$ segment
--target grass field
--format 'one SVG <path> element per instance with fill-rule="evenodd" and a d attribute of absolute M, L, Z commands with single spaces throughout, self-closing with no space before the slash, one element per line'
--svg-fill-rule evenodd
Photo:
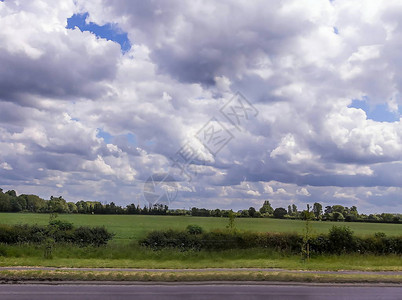
<path fill-rule="evenodd" d="M 274 268 L 316 270 L 342 270 L 347 269 L 367 271 L 381 270 L 392 271 L 402 271 L 402 260 L 400 256 L 394 255 L 362 255 L 358 254 L 332 255 L 321 255 L 313 257 L 308 263 L 302 260 L 300 255 L 291 255 L 268 249 L 243 249 L 219 251 L 186 251 L 182 252 L 175 249 L 167 249 L 160 251 L 153 251 L 138 245 L 137 241 L 149 231 L 157 229 L 183 229 L 190 224 L 196 224 L 202 226 L 205 230 L 218 229 L 224 229 L 229 221 L 225 218 L 211 218 L 180 216 L 105 215 L 59 215 L 58 219 L 72 222 L 76 226 L 104 226 L 116 235 L 112 241 L 106 247 L 94 248 L 82 248 L 71 245 L 67 247 L 57 245 L 53 252 L 53 259 L 43 260 L 43 245 L 0 245 L 0 266 L 42 266 L 65 267 L 111 267 L 134 268 L 207 268 Z M 239 218 L 235 220 L 237 229 L 264 232 L 302 232 L 304 227 L 304 221 L 292 220 Z M 326 233 L 334 225 L 343 225 L 350 226 L 356 235 L 365 235 L 377 232 L 383 232 L 390 236 L 402 235 L 402 225 L 395 224 L 312 222 L 313 230 L 317 233 Z M 49 220 L 49 215 L 43 214 L 7 213 L 0 213 L 0 224 L 31 224 L 46 225 Z"/>
<path fill-rule="evenodd" d="M 302 260 L 300 254 L 286 254 L 270 249 L 236 249 L 217 251 L 179 251 L 175 249 L 166 249 L 155 251 L 142 247 L 135 244 L 111 244 L 105 247 L 95 248 L 82 248 L 75 246 L 66 247 L 62 245 L 56 246 L 53 252 L 53 259 L 43 259 L 43 245 L 26 245 L 22 247 L 17 245 L 0 245 L 0 266 L 37 266 L 60 267 L 87 267 L 120 268 L 190 269 L 205 268 L 277 268 L 303 270 L 333 270 L 390 271 L 402 271 L 402 260 L 399 255 L 346 254 L 340 255 L 317 255 L 312 257 L 309 262 Z"/>
<path fill-rule="evenodd" d="M 137 240 L 142 237 L 148 232 L 152 230 L 173 228 L 171 229 L 183 229 L 190 224 L 198 224 L 206 230 L 217 229 L 224 229 L 228 222 L 228 218 L 223 218 L 180 216 L 155 216 L 133 215 L 74 215 L 62 214 L 57 217 L 61 220 L 71 221 L 75 226 L 89 225 L 88 226 L 103 226 L 117 235 L 113 238 L 115 242 L 127 242 L 131 240 Z M 252 219 L 250 218 L 237 218 L 235 222 L 237 228 L 241 230 L 247 230 L 261 232 L 295 232 L 302 233 L 305 222 L 300 220 L 286 220 L 267 218 Z M 372 234 L 376 232 L 383 232 L 389 236 L 402 235 L 402 224 L 397 224 L 330 222 L 312 222 L 312 227 L 315 233 L 327 233 L 332 226 L 337 225 L 343 225 L 348 226 L 353 230 L 356 235 L 365 235 Z M 0 213 L 0 224 L 33 224 L 44 225 L 48 223 L 49 219 L 49 215 L 45 214 L 19 213 Z"/>

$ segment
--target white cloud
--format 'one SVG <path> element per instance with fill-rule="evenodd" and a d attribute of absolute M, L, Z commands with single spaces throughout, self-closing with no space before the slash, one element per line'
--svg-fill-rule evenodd
<path fill-rule="evenodd" d="M 311 195 L 307 189 L 306 188 L 302 188 L 298 190 L 295 192 L 299 195 L 305 196 L 309 196 Z"/>
<path fill-rule="evenodd" d="M 140 2 L 103 0 L 57 2 L 36 0 L 25 3 L 12 0 L 0 3 L 0 119 L 1 175 L 5 186 L 17 186 L 19 191 L 36 192 L 45 197 L 59 192 L 75 201 L 83 198 L 126 202 L 140 199 L 143 182 L 154 172 L 167 172 L 171 163 L 171 158 L 187 140 L 195 146 L 194 135 L 211 117 L 217 117 L 236 137 L 215 157 L 204 151 L 205 163 L 192 182 L 180 182 L 182 197 L 177 200 L 205 206 L 222 205 L 244 208 L 268 198 L 279 207 L 293 202 L 304 207 L 307 195 L 323 201 L 352 203 L 356 202 L 368 209 L 392 208 L 401 211 L 401 201 L 397 196 L 402 184 L 402 121 L 391 123 L 370 121 L 363 110 L 348 107 L 353 99 L 366 99 L 370 105 L 385 104 L 395 113 L 401 104 L 401 28 L 402 4 L 395 0 L 380 4 L 376 1 L 267 1 L 206 1 L 194 3 L 179 1 Z M 93 33 L 66 29 L 67 18 L 78 12 L 89 12 L 88 20 L 98 24 L 117 23 L 129 36 L 133 48 L 123 55 L 117 43 L 98 38 Z M 258 117 L 245 122 L 241 132 L 231 126 L 218 110 L 239 89 L 259 111 Z M 110 135 L 110 140 L 100 137 L 103 131 Z"/>
<path fill-rule="evenodd" d="M 10 166 L 7 162 L 3 162 L 1 163 L 0 164 L 0 168 L 4 169 L 5 170 L 13 170 L 12 166 Z"/>

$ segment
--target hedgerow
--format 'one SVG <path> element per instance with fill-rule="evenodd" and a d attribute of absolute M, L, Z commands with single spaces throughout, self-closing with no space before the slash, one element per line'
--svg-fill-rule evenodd
<path fill-rule="evenodd" d="M 58 221 L 50 222 L 49 226 L 27 225 L 8 225 L 0 224 L 0 243 L 9 244 L 38 243 L 44 243 L 47 239 L 51 238 L 57 243 L 70 243 L 82 246 L 98 246 L 105 245 L 113 236 L 113 234 L 109 232 L 103 227 L 73 227 L 71 223 Z"/>
<path fill-rule="evenodd" d="M 270 248 L 279 251 L 289 253 L 300 253 L 303 243 L 303 239 L 302 235 L 295 233 L 262 233 L 241 231 L 217 230 L 195 234 L 185 231 L 168 229 L 170 230 L 159 230 L 150 232 L 147 236 L 139 241 L 140 245 L 156 250 L 160 250 L 166 248 L 176 248 L 183 251 L 190 250 L 217 250 L 236 249 L 259 248 Z M 312 236 L 309 240 L 310 249 L 311 253 L 321 254 L 325 253 L 332 254 L 352 253 L 391 254 L 402 254 L 402 236 L 388 237 L 383 233 L 365 237 L 355 236 L 351 230 L 347 227 L 340 227 L 334 226 L 328 234 L 323 234 Z"/>

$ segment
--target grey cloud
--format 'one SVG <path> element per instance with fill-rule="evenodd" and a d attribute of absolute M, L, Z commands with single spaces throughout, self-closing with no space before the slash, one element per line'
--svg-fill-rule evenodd
<path fill-rule="evenodd" d="M 302 205 L 314 199 L 349 204 L 357 202 L 366 208 L 391 206 L 401 186 L 401 123 L 387 124 L 368 122 L 362 112 L 347 108 L 351 100 L 365 95 L 383 103 L 389 95 L 400 90 L 399 65 L 399 22 L 393 30 L 389 40 L 384 40 L 386 29 L 384 20 L 397 21 L 399 8 L 390 6 L 378 19 L 372 17 L 369 25 L 354 4 L 339 8 L 336 3 L 318 2 L 310 7 L 301 2 L 203 2 L 199 5 L 178 1 L 108 1 L 78 3 L 62 13 L 63 22 L 76 11 L 88 12 L 92 21 L 101 25 L 107 22 L 117 22 L 128 34 L 134 47 L 123 56 L 117 44 L 94 38 L 90 33 L 64 29 L 45 32 L 39 30 L 28 38 L 23 34 L 36 25 L 17 20 L 7 30 L 15 29 L 14 40 L 9 35 L 0 46 L 0 62 L 4 67 L 0 72 L 0 133 L 1 141 L 0 163 L 7 162 L 14 170 L 0 169 L 4 184 L 49 194 L 61 194 L 74 200 L 93 199 L 123 203 L 141 200 L 141 185 L 148 176 L 169 167 L 169 158 L 211 118 L 219 114 L 219 107 L 238 89 L 259 109 L 259 116 L 245 124 L 241 133 L 232 128 L 235 137 L 199 174 L 192 183 L 182 182 L 182 197 L 177 204 L 230 208 L 245 208 L 270 198 L 279 207 L 293 202 Z M 27 50 L 1 47 L 21 40 L 40 50 L 43 55 L 35 56 Z M 379 43 L 378 57 L 366 59 L 358 48 Z M 95 136 L 98 127 L 112 135 L 110 145 Z M 136 135 L 136 144 L 128 143 L 124 136 L 129 133 Z M 43 22 L 47 13 L 29 8 Z M 309 196 L 297 191 L 303 186 L 309 190 Z M 384 195 L 384 204 L 379 203 L 377 194 Z M 339 35 L 332 33 L 334 24 L 339 28 Z M 221 89 L 218 80 L 226 81 L 227 86 Z"/>

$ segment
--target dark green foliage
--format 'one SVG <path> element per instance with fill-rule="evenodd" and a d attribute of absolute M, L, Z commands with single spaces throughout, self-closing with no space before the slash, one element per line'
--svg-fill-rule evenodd
<path fill-rule="evenodd" d="M 250 207 L 248 210 L 248 215 L 251 217 L 256 217 L 256 209 L 254 207 Z"/>
<path fill-rule="evenodd" d="M 107 243 L 113 236 L 113 234 L 108 232 L 104 227 L 78 227 L 74 232 L 71 238 L 72 238 L 71 242 L 83 246 L 87 246 L 89 245 L 98 247 L 107 244 Z"/>
<path fill-rule="evenodd" d="M 191 250 L 189 249 L 197 250 L 201 249 L 201 244 L 199 238 L 198 240 L 199 235 L 195 235 L 184 231 L 170 230 L 165 231 L 151 231 L 144 240 L 140 240 L 140 244 L 144 246 L 149 247 L 155 250 L 160 250 L 166 248 L 176 248 L 184 250 Z"/>
<path fill-rule="evenodd" d="M 71 222 L 58 220 L 54 219 L 56 220 L 51 220 L 49 223 L 50 226 L 53 226 L 59 230 L 63 231 L 70 230 L 73 228 L 73 224 Z"/>
<path fill-rule="evenodd" d="M 273 213 L 273 216 L 276 218 L 282 218 L 287 214 L 287 210 L 281 207 L 280 208 L 276 208 Z"/>
<path fill-rule="evenodd" d="M 170 230 L 152 231 L 143 239 L 139 241 L 140 245 L 156 250 L 160 250 L 166 248 L 176 248 L 182 251 L 189 250 L 218 250 L 237 249 L 260 248 L 267 248 L 287 253 L 299 253 L 303 243 L 303 236 L 295 233 L 265 233 L 247 232 L 223 230 L 216 230 L 199 234 L 191 234 L 187 231 Z M 309 238 L 309 245 L 311 254 L 322 254 L 326 253 L 331 254 L 352 253 L 391 254 L 402 254 L 402 236 L 396 237 L 387 237 L 379 234 L 369 237 L 356 237 L 348 227 L 333 227 L 329 234 L 323 234 Z"/>
<path fill-rule="evenodd" d="M 336 211 L 336 213 L 335 211 L 332 215 L 332 220 L 335 221 L 343 221 L 345 219 L 342 213 Z"/>
<path fill-rule="evenodd" d="M 343 226 L 334 226 L 330 229 L 329 234 L 329 243 L 331 248 L 333 252 L 339 254 L 343 252 L 347 252 L 351 251 L 354 247 L 356 242 L 354 236 L 353 237 L 353 232 L 349 227 Z"/>
<path fill-rule="evenodd" d="M 275 211 L 274 210 L 271 205 L 269 201 L 267 200 L 265 201 L 264 202 L 262 206 L 259 210 L 260 213 L 263 214 L 271 214 Z"/>
<path fill-rule="evenodd" d="M 270 248 L 282 251 L 291 252 L 296 252 L 300 249 L 301 237 L 296 234 L 288 233 L 262 233 L 214 230 L 197 235 L 191 234 L 187 232 L 174 230 L 169 230 L 165 231 L 152 231 L 143 239 L 139 241 L 141 245 L 157 250 L 165 248 L 177 248 L 183 250 L 202 250 L 200 249 L 211 250 L 241 249 L 252 248 Z"/>
<path fill-rule="evenodd" d="M 322 205 L 320 203 L 316 202 L 313 204 L 313 208 L 312 212 L 313 212 L 316 219 L 320 219 L 322 215 Z"/>
<path fill-rule="evenodd" d="M 50 239 L 56 243 L 70 243 L 82 246 L 98 246 L 105 245 L 114 236 L 103 227 L 83 227 L 73 228 L 71 223 L 57 220 L 52 220 L 50 226 L 24 225 L 16 225 L 12 226 L 6 225 L 0 225 L 0 243 L 9 244 L 36 243 L 49 243 Z"/>
<path fill-rule="evenodd" d="M 0 225 L 0 243 L 12 244 L 32 242 L 35 243 L 39 243 L 43 241 L 47 233 L 47 229 L 43 226 L 31 225 L 16 225 L 12 226 L 8 225 Z"/>
<path fill-rule="evenodd" d="M 189 234 L 199 234 L 203 233 L 203 228 L 201 226 L 197 225 L 188 225 L 186 229 Z"/>
<path fill-rule="evenodd" d="M 311 248 L 314 253 L 327 253 L 336 254 L 357 252 L 362 254 L 366 253 L 377 254 L 402 254 L 402 236 L 388 237 L 383 233 L 376 233 L 372 236 L 363 237 L 355 236 L 353 234 L 349 227 L 342 227 L 334 226 L 330 231 L 330 235 L 321 235 L 314 237 L 311 241 Z"/>
<path fill-rule="evenodd" d="M 229 221 L 227 227 L 230 231 L 236 231 L 236 227 L 235 222 L 236 216 L 235 214 L 231 209 L 228 213 L 227 218 L 228 216 Z"/>

